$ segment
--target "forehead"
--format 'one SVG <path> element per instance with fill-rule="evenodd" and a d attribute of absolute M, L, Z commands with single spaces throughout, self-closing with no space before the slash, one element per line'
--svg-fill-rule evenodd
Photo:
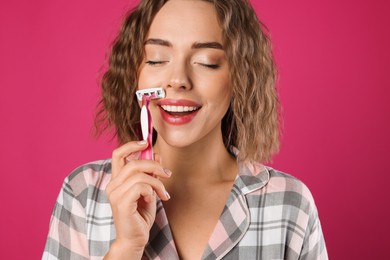
<path fill-rule="evenodd" d="M 148 33 L 148 38 L 159 38 L 171 40 L 186 40 L 201 41 L 206 40 L 221 41 L 222 35 L 222 31 L 218 21 L 214 6 L 212 4 L 205 1 L 197 0 L 171 0 L 166 3 L 159 11 L 154 18 Z"/>

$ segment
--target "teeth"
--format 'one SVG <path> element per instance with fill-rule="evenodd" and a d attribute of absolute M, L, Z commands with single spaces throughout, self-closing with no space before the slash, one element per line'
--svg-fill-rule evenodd
<path fill-rule="evenodd" d="M 169 112 L 184 112 L 193 111 L 197 109 L 197 107 L 187 106 L 175 106 L 165 105 L 160 106 L 166 111 Z"/>

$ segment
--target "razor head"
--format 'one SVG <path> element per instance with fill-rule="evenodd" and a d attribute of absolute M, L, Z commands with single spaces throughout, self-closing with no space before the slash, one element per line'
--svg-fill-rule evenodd
<path fill-rule="evenodd" d="M 151 99 L 164 98 L 165 96 L 165 92 L 163 88 L 146 88 L 148 89 L 144 89 L 136 91 L 137 100 L 142 101 L 143 97 L 143 96 L 147 96 L 151 98 Z"/>

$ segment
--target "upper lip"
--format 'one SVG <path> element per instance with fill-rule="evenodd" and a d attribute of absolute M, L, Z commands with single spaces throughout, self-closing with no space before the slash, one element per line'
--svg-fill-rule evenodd
<path fill-rule="evenodd" d="M 183 106 L 194 107 L 198 108 L 202 106 L 201 105 L 195 102 L 190 100 L 181 99 L 175 100 L 177 99 L 161 99 L 157 101 L 157 105 L 161 106 L 165 105 L 172 106 Z"/>

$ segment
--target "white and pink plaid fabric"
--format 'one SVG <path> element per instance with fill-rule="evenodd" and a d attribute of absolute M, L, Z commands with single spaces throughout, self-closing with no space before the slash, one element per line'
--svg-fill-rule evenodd
<path fill-rule="evenodd" d="M 326 248 L 316 207 L 312 195 L 305 185 L 294 177 L 257 163 L 239 164 L 239 171 L 233 187 L 219 220 L 210 238 L 202 259 L 328 259 Z M 72 259 L 102 259 L 115 239 L 115 228 L 109 202 L 106 196 L 105 189 L 111 177 L 111 166 L 110 159 L 87 164 L 78 168 L 66 178 L 53 211 L 47 241 L 42 259 L 59 259 L 63 260 Z M 143 259 L 166 259 L 170 260 L 179 258 L 162 202 L 158 200 L 156 220 L 150 232 L 150 239 L 145 248 Z"/>

